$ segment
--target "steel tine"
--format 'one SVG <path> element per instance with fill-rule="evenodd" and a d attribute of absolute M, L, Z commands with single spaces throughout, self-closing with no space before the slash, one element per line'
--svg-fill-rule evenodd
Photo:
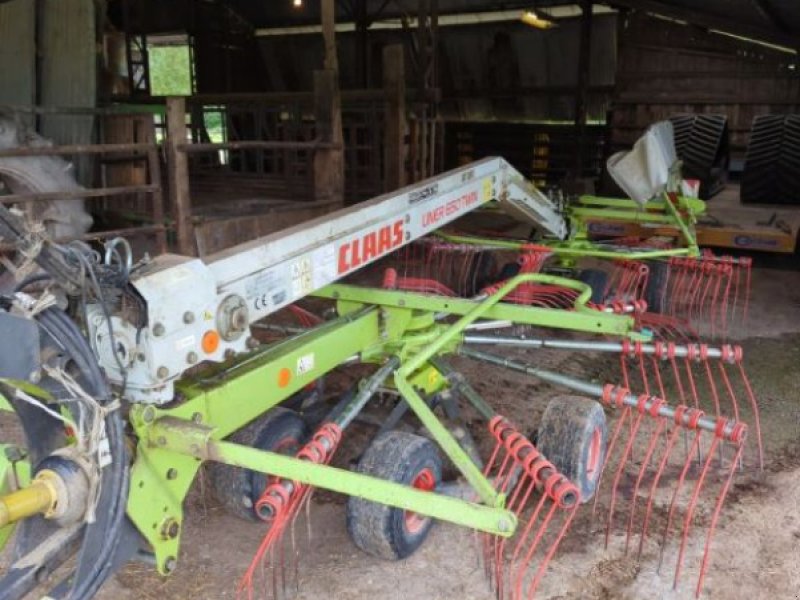
<path fill-rule="evenodd" d="M 677 504 L 677 500 L 692 461 L 692 457 L 699 443 L 700 435 L 700 431 L 695 431 L 695 435 L 691 447 L 690 452 L 684 462 L 679 479 L 674 489 L 667 520 L 662 538 L 661 547 L 659 557 L 658 572 L 663 562 L 665 547 L 667 543 L 675 511 Z"/>
<path fill-rule="evenodd" d="M 649 400 L 649 396 L 644 394 L 639 397 L 639 404 L 640 408 L 634 422 L 633 430 L 628 440 L 621 457 L 614 477 L 611 492 L 611 497 L 605 535 L 605 547 L 608 547 L 619 485 L 621 477 L 625 469 L 626 463 L 630 455 L 640 427 L 644 414 L 643 406 L 646 401 Z"/>
<path fill-rule="evenodd" d="M 721 510 L 729 490 L 736 467 L 740 460 L 742 455 L 744 445 L 741 442 L 738 446 L 728 474 L 718 495 L 704 546 L 704 550 L 695 593 L 695 596 L 699 598 L 702 589 L 705 576 L 708 568 L 711 544 Z"/>
<path fill-rule="evenodd" d="M 736 347 L 736 361 L 742 382 L 746 391 L 753 415 L 753 422 L 756 434 L 758 449 L 759 468 L 762 472 L 764 468 L 764 456 L 759 411 L 757 401 L 751 385 L 743 366 L 741 348 Z"/>
<path fill-rule="evenodd" d="M 557 549 L 561 541 L 568 530 L 577 511 L 579 505 L 576 503 L 569 513 L 558 533 L 556 539 L 552 542 L 550 547 L 543 559 L 541 560 L 536 573 L 530 585 L 528 595 L 528 600 L 532 599 L 549 563 Z"/>
<path fill-rule="evenodd" d="M 625 407 L 622 412 L 615 426 L 608 444 L 607 446 L 606 455 L 603 462 L 602 472 L 605 472 L 615 447 L 623 426 L 631 411 L 630 407 Z M 602 475 L 598 480 L 598 482 L 593 501 L 593 514 L 595 514 L 600 490 L 603 480 Z M 620 393 L 624 394 L 627 393 L 627 389 L 622 388 Z"/>
<path fill-rule="evenodd" d="M 516 574 L 514 588 L 513 598 L 517 599 L 522 597 L 522 591 L 526 569 L 532 558 L 538 544 L 556 508 L 555 503 L 551 502 L 546 516 L 536 530 L 531 543 L 524 555 L 521 562 L 516 568 Z M 531 536 L 533 526 L 537 523 L 539 515 L 548 499 L 546 495 L 542 494 L 541 498 L 528 522 L 512 557 L 512 564 L 517 561 L 518 555 Z"/>
<path fill-rule="evenodd" d="M 716 448 L 719 443 L 719 437 L 714 436 L 700 475 L 695 484 L 691 498 L 685 514 L 681 540 L 674 577 L 673 586 L 676 590 L 682 567 L 684 554 L 693 516 L 696 508 L 697 502 Z"/>
<path fill-rule="evenodd" d="M 644 516 L 637 558 L 638 561 L 641 557 L 649 525 L 655 493 L 661 478 L 665 470 L 668 465 L 672 450 L 682 430 L 680 426 L 676 425 L 673 429 L 668 438 L 662 454 L 660 462 L 650 486 L 648 494 L 648 499 Z"/>
<path fill-rule="evenodd" d="M 634 522 L 637 498 L 639 489 L 645 475 L 649 469 L 650 462 L 659 441 L 666 422 L 665 418 L 658 418 L 655 429 L 652 433 L 641 465 L 639 470 L 633 492 L 631 498 L 630 512 L 626 534 L 625 553 L 627 555 Z"/>

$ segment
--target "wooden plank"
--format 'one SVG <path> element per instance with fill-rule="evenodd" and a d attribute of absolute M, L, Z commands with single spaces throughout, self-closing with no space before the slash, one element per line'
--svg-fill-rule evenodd
<path fill-rule="evenodd" d="M 212 143 L 196 143 L 192 144 L 186 143 L 178 145 L 178 150 L 187 153 L 194 153 L 215 152 L 221 150 L 271 149 L 276 150 L 305 150 L 312 151 L 320 149 L 341 149 L 341 145 L 337 145 L 330 142 L 326 142 L 319 140 L 305 142 L 258 140 L 243 140 L 243 141 Z"/>
<path fill-rule="evenodd" d="M 9 204 L 16 204 L 54 200 L 81 199 L 116 196 L 143 193 L 155 193 L 159 191 L 159 187 L 155 185 L 135 185 L 131 186 L 123 186 L 89 189 L 77 189 L 53 192 L 0 195 L 0 201 Z"/>
<path fill-rule="evenodd" d="M 338 78 L 336 72 L 328 69 L 314 72 L 315 109 L 317 137 L 320 141 L 332 144 L 331 148 L 316 151 L 313 158 L 314 180 L 314 199 L 319 200 L 335 200 L 343 204 L 344 196 L 344 177 L 343 140 L 341 114 L 341 103 L 338 87 Z"/>
<path fill-rule="evenodd" d="M 73 154 L 107 154 L 127 152 L 146 152 L 153 148 L 153 144 L 133 143 L 122 143 L 118 144 L 84 144 L 53 146 L 32 147 L 26 146 L 0 150 L 0 157 L 33 156 L 72 155 Z"/>
<path fill-rule="evenodd" d="M 405 143 L 406 115 L 405 90 L 404 47 L 400 44 L 394 44 L 383 47 L 383 82 L 385 94 L 384 106 L 385 114 L 384 143 L 384 191 L 389 192 L 400 188 L 406 185 L 405 160 Z"/>
<path fill-rule="evenodd" d="M 179 146 L 186 143 L 187 137 L 185 100 L 181 97 L 169 97 L 167 101 L 167 138 L 166 142 L 169 188 L 177 234 L 178 252 L 184 255 L 191 256 L 196 255 L 196 250 L 193 231 L 187 154 L 179 150 Z"/>

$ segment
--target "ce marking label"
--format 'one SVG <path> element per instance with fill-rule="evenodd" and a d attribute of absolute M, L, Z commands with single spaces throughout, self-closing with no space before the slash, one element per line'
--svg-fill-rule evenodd
<path fill-rule="evenodd" d="M 253 305 L 255 310 L 263 310 L 269 307 L 269 299 L 268 294 L 265 293 L 255 298 Z"/>

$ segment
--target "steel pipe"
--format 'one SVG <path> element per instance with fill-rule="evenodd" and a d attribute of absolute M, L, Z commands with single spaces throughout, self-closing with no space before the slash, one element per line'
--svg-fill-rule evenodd
<path fill-rule="evenodd" d="M 527 348 L 616 353 L 623 353 L 626 349 L 626 344 L 619 342 L 601 342 L 585 340 L 569 340 L 545 339 L 475 335 L 468 334 L 464 336 L 464 343 L 476 345 L 498 345 Z M 674 352 L 674 357 L 679 358 L 701 356 L 701 344 L 687 344 L 685 345 L 671 345 Z M 649 344 L 641 343 L 640 345 L 628 344 L 628 350 L 635 349 L 643 354 L 656 356 L 660 353 L 666 356 L 670 344 L 662 344 L 660 351 L 655 344 Z M 723 347 L 705 347 L 706 357 L 711 358 L 723 358 Z M 731 346 L 730 356 L 733 357 L 733 350 Z"/>
<path fill-rule="evenodd" d="M 604 395 L 605 390 L 603 385 L 588 382 L 542 369 L 533 367 L 499 356 L 465 348 L 461 348 L 459 352 L 464 356 L 527 374 L 556 385 L 568 388 L 591 397 L 601 399 Z M 697 422 L 697 427 L 710 432 L 716 432 L 718 423 L 717 418 L 702 416 Z M 657 409 L 658 416 L 674 420 L 676 413 L 676 408 L 660 402 Z M 736 431 L 737 421 L 728 420 L 722 432 L 723 437 L 729 439 Z M 635 408 L 639 407 L 639 396 L 628 393 L 622 399 L 622 404 Z M 658 398 L 649 397 L 643 408 L 646 412 L 650 412 Z M 681 420 L 683 426 L 690 427 L 691 415 L 684 413 Z"/>

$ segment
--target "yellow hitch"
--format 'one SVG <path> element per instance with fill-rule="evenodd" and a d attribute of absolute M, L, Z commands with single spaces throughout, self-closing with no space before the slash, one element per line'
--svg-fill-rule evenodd
<path fill-rule="evenodd" d="M 49 470 L 43 470 L 37 474 L 34 480 L 26 487 L 0 497 L 0 528 L 23 519 L 39 514 L 46 516 L 53 513 L 56 507 L 58 496 L 57 474 Z"/>

